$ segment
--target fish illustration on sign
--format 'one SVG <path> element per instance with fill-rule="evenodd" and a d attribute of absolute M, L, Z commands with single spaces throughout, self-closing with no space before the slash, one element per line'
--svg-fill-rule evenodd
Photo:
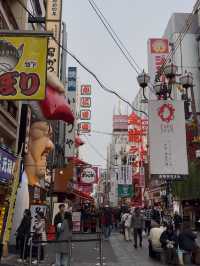
<path fill-rule="evenodd" d="M 10 71 L 14 69 L 18 63 L 23 53 L 24 44 L 21 44 L 18 49 L 15 46 L 8 42 L 4 40 L 0 40 L 0 74 Z"/>

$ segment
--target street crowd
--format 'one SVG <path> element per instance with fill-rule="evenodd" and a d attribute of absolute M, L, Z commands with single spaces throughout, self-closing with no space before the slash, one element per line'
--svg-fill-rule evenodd
<path fill-rule="evenodd" d="M 104 241 L 108 241 L 113 231 L 122 234 L 122 241 L 133 242 L 133 248 L 143 248 L 143 238 L 148 239 L 149 245 L 149 256 L 154 259 L 158 259 L 167 264 L 184 265 L 184 260 L 188 259 L 196 264 L 200 264 L 200 250 L 198 246 L 197 233 L 193 231 L 189 223 L 183 221 L 183 218 L 176 212 L 172 215 L 166 213 L 155 207 L 141 208 L 136 208 L 125 206 L 118 208 L 111 208 L 107 205 L 98 209 L 94 205 L 86 204 L 80 208 L 81 216 L 81 232 L 88 233 L 95 233 L 101 230 Z M 70 249 L 69 244 L 72 237 L 73 226 L 72 217 L 72 207 L 66 209 L 66 204 L 59 204 L 59 211 L 54 218 L 55 238 L 58 241 L 55 245 L 55 266 L 68 266 Z M 36 221 L 34 225 L 32 237 L 33 242 L 41 241 L 42 245 L 33 245 L 32 255 L 33 259 L 33 264 L 37 264 L 39 253 L 39 260 L 42 261 L 45 259 L 45 253 L 47 242 L 47 223 L 43 213 L 37 213 Z M 25 210 L 23 219 L 16 233 L 16 241 L 19 252 L 19 257 L 18 262 L 26 261 L 29 257 L 30 249 L 31 223 L 31 215 L 30 210 Z"/>

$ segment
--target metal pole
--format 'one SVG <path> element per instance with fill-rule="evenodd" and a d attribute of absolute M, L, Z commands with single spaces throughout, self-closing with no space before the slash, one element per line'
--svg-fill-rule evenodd
<path fill-rule="evenodd" d="M 30 266 L 32 265 L 32 250 L 33 246 L 32 237 L 31 235 L 30 242 L 30 252 L 29 265 Z"/>
<path fill-rule="evenodd" d="M 24 264 L 25 251 L 26 245 L 27 237 L 25 236 L 23 248 L 23 254 L 22 258 L 23 266 Z"/>

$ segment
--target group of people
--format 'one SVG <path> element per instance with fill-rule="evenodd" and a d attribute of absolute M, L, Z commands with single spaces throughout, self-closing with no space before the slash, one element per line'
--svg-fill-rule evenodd
<path fill-rule="evenodd" d="M 37 264 L 38 255 L 41 262 L 42 261 L 44 260 L 44 248 L 46 239 L 47 241 L 46 228 L 46 223 L 43 212 L 38 212 L 36 215 L 34 225 L 32 225 L 32 221 L 31 212 L 28 208 L 24 211 L 24 215 L 19 227 L 18 228 L 16 234 L 16 246 L 19 251 L 20 259 L 19 257 L 18 262 L 21 262 L 26 261 L 29 255 L 30 251 L 30 239 L 32 238 L 33 242 L 42 241 L 44 241 L 41 245 L 34 245 L 32 254 L 34 259 L 36 260 L 33 260 L 32 264 Z M 32 231 L 31 233 L 31 229 L 32 227 Z"/>
<path fill-rule="evenodd" d="M 31 252 L 33 260 L 31 264 L 37 264 L 38 261 L 43 262 L 45 258 L 45 246 L 47 242 L 47 238 L 46 221 L 43 212 L 38 212 L 34 218 L 36 218 L 33 225 L 33 217 L 31 217 L 31 212 L 28 208 L 27 210 L 25 210 L 23 218 L 17 230 L 16 235 L 16 245 L 19 252 L 19 257 L 18 262 L 25 262 L 28 258 L 30 254 L 30 247 L 32 249 Z M 72 212 L 71 208 L 66 208 L 66 204 L 59 204 L 59 212 L 55 215 L 54 222 L 56 237 L 55 237 L 57 241 L 53 247 L 56 254 L 56 259 L 55 266 L 65 266 L 69 265 L 70 242 L 72 235 L 73 224 L 72 221 Z M 29 242 L 32 240 L 32 247 Z"/>

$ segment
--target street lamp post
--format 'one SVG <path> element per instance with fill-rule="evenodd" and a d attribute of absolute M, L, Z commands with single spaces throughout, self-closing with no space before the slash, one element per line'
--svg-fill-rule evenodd
<path fill-rule="evenodd" d="M 171 94 L 172 94 L 173 86 L 175 82 L 177 74 L 178 69 L 176 65 L 172 63 L 166 65 L 163 70 L 166 78 L 167 80 L 167 84 L 166 82 L 162 82 L 158 76 L 156 76 L 154 87 L 154 90 L 157 96 L 158 100 L 165 100 L 172 99 Z M 139 84 L 139 85 L 143 90 L 143 96 L 146 102 L 148 100 L 146 96 L 145 95 L 145 89 L 150 81 L 150 77 L 144 71 L 138 76 L 137 80 Z M 172 191 L 171 180 L 167 180 L 166 183 L 166 194 L 167 200 L 166 205 L 167 208 L 171 209 L 172 205 Z"/>

